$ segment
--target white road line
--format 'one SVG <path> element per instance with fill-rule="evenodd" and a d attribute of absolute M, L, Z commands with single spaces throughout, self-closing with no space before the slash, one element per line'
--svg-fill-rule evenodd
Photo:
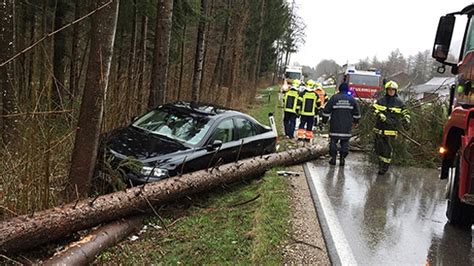
<path fill-rule="evenodd" d="M 318 214 L 321 226 L 326 228 L 330 235 L 325 234 L 326 243 L 327 243 L 332 262 L 335 265 L 357 265 L 357 262 L 354 256 L 333 208 L 323 184 L 321 181 L 320 177 L 312 175 L 310 169 L 315 167 L 310 162 L 304 164 L 304 169 L 306 177 L 312 192 L 314 202 L 317 207 L 316 209 Z"/>

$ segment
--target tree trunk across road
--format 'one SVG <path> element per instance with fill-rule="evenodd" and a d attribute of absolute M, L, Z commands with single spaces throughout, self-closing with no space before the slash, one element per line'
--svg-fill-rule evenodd
<path fill-rule="evenodd" d="M 28 249 L 50 241 L 55 240 L 74 232 L 92 227 L 102 223 L 116 220 L 120 218 L 144 212 L 153 205 L 159 204 L 191 194 L 200 192 L 214 188 L 224 184 L 238 181 L 261 174 L 272 167 L 292 165 L 315 159 L 328 151 L 327 145 L 320 144 L 290 150 L 285 152 L 270 154 L 243 160 L 217 167 L 170 178 L 160 181 L 97 197 L 78 201 L 30 215 L 23 215 L 0 223 L 0 252 L 10 253 Z"/>

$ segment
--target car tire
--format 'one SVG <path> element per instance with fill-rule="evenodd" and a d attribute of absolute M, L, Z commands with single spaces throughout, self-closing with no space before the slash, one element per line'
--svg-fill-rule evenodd
<path fill-rule="evenodd" d="M 449 191 L 449 196 L 448 200 L 447 205 L 446 215 L 450 224 L 456 226 L 463 227 L 467 226 L 471 226 L 472 222 L 472 215 L 474 208 L 471 206 L 462 202 L 461 201 L 458 196 L 459 187 L 460 171 L 460 157 L 459 152 L 455 160 L 455 167 L 454 174 L 449 177 L 451 180 L 448 181 L 448 183 L 452 182 L 452 185 L 449 186 L 451 191 Z"/>

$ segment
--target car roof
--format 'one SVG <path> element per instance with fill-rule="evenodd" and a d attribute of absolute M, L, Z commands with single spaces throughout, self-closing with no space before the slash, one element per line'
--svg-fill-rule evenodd
<path fill-rule="evenodd" d="M 227 116 L 229 115 L 244 114 L 232 109 L 217 105 L 213 104 L 205 103 L 199 103 L 183 101 L 178 101 L 180 102 L 169 103 L 162 106 L 163 107 L 173 108 L 186 113 L 191 113 L 204 116 L 217 117 Z"/>

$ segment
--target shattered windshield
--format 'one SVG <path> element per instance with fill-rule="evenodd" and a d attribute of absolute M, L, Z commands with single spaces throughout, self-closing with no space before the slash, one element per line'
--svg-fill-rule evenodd
<path fill-rule="evenodd" d="M 203 139 L 210 127 L 210 119 L 204 116 L 201 116 L 188 113 L 180 112 L 176 110 L 168 108 L 162 108 L 160 109 L 154 110 L 144 115 L 132 124 L 134 127 L 142 129 L 153 134 L 159 135 L 191 145 L 195 145 Z"/>

